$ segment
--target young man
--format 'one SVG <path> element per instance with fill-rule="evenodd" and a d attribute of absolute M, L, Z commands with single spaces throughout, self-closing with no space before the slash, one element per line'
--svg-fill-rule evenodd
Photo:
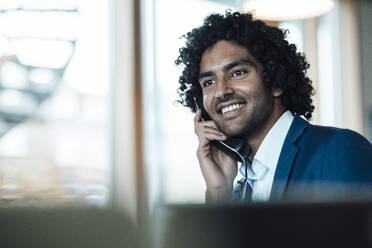
<path fill-rule="evenodd" d="M 183 72 L 179 79 L 180 86 L 178 90 L 182 103 L 196 113 L 194 121 L 196 134 L 200 140 L 197 155 L 201 170 L 207 186 L 206 198 L 207 202 L 217 202 L 234 200 L 259 200 L 280 199 L 290 192 L 321 192 L 326 185 L 357 186 L 368 186 L 372 181 L 372 145 L 364 138 L 353 131 L 329 127 L 313 126 L 300 116 L 310 119 L 314 109 L 311 98 L 313 90 L 310 79 L 305 75 L 309 65 L 293 44 L 289 44 L 285 39 L 286 32 L 277 28 L 268 26 L 264 22 L 252 20 L 252 15 L 228 12 L 224 15 L 213 14 L 207 17 L 201 27 L 194 29 L 186 35 L 186 46 L 180 49 L 180 55 L 176 61 L 177 65 L 183 66 Z M 242 155 L 250 158 L 247 163 L 242 164 L 240 171 L 243 178 L 232 188 L 238 172 L 238 163 L 214 142 L 224 141 L 232 137 L 240 137 L 249 145 L 251 153 Z M 197 110 L 195 101 L 199 102 L 202 108 L 209 116 L 211 120 L 201 121 L 202 110 Z"/>

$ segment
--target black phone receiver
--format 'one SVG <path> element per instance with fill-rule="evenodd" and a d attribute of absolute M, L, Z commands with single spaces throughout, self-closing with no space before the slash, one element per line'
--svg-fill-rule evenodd
<path fill-rule="evenodd" d="M 239 162 L 246 163 L 248 159 L 248 157 L 250 153 L 250 148 L 244 139 L 237 137 L 233 137 L 235 138 L 229 138 L 224 141 L 213 141 L 213 145 L 214 144 L 221 149 L 227 153 L 225 154 L 227 154 L 234 159 Z M 196 107 L 196 110 L 202 109 L 202 116 L 201 120 L 204 121 L 211 120 L 207 113 L 203 107 L 202 103 L 198 103 L 198 102 L 195 96 L 194 99 Z"/>

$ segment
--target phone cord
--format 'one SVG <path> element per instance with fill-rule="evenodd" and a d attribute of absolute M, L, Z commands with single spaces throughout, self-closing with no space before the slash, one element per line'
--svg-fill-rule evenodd
<path fill-rule="evenodd" d="M 243 164 L 245 169 L 244 176 L 244 183 L 242 195 L 242 199 L 241 197 L 242 202 L 246 202 L 248 200 L 247 197 L 250 197 L 252 192 L 252 190 L 250 184 L 248 182 L 248 174 L 247 169 L 248 165 L 247 161 L 249 161 L 249 156 L 245 155 L 243 160 Z"/>

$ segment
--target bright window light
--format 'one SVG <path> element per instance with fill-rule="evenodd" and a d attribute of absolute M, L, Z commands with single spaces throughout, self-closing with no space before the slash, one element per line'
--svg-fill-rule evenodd
<path fill-rule="evenodd" d="M 154 64 L 155 76 L 155 86 L 144 90 L 154 89 L 151 93 L 155 95 L 155 102 L 145 103 L 148 115 L 145 120 L 151 119 L 153 114 L 158 129 L 154 130 L 155 134 L 150 133 L 146 140 L 151 150 L 156 151 L 155 157 L 147 158 L 149 166 L 159 166 L 159 168 L 152 168 L 150 175 L 158 178 L 150 178 L 151 185 L 148 186 L 152 189 L 161 187 L 161 198 L 168 203 L 199 203 L 204 201 L 205 186 L 195 153 L 197 146 L 197 138 L 193 131 L 193 114 L 183 106 L 175 106 L 175 101 L 178 97 L 177 92 L 180 70 L 175 65 L 174 60 L 178 57 L 180 47 L 184 45 L 185 40 L 179 37 L 196 27 L 202 25 L 204 17 L 212 13 L 225 13 L 226 9 L 231 8 L 225 5 L 209 1 L 191 0 L 160 0 L 155 2 L 154 48 L 154 60 L 149 62 Z M 152 195 L 158 192 L 151 191 Z M 148 60 L 148 55 L 143 58 Z M 148 75 L 149 79 L 154 75 Z M 156 199 L 153 195 L 150 199 Z M 189 17 L 192 12 L 192 18 Z"/>
<path fill-rule="evenodd" d="M 287 21 L 285 22 L 280 22 L 279 27 L 279 28 L 288 30 L 289 32 L 287 35 L 286 39 L 289 43 L 294 44 L 296 45 L 298 53 L 299 52 L 304 52 L 303 45 L 304 45 L 303 36 L 303 28 L 302 21 Z"/>

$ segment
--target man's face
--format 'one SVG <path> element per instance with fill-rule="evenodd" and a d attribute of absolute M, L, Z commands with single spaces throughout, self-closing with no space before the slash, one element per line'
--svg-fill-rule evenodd
<path fill-rule="evenodd" d="M 205 109 L 213 121 L 215 121 L 222 132 L 229 136 L 237 136 L 246 135 L 253 131 L 258 129 L 265 124 L 272 113 L 274 104 L 272 92 L 264 87 L 262 80 L 262 65 L 255 60 L 250 54 L 246 48 L 230 41 L 219 41 L 203 53 L 200 64 L 200 70 L 199 81 L 202 88 L 203 98 L 203 104 Z"/>

